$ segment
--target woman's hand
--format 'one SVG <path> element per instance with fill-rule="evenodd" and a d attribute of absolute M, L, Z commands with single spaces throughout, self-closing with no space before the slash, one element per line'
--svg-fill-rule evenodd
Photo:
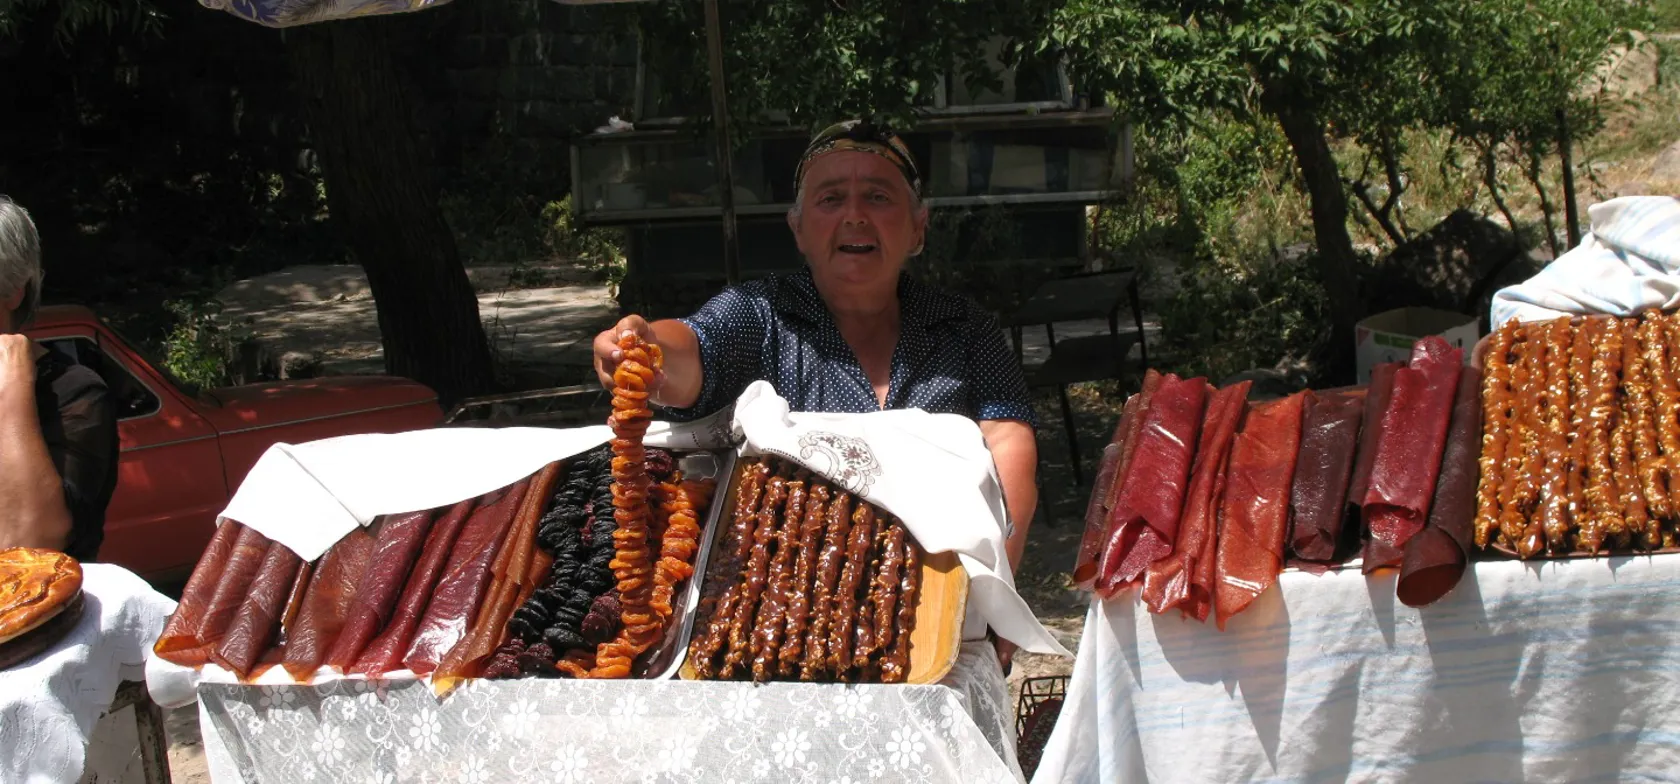
<path fill-rule="evenodd" d="M 648 343 L 659 346 L 663 355 L 663 368 L 656 373 L 648 388 L 650 402 L 662 406 L 681 409 L 693 406 L 700 395 L 703 377 L 698 340 L 693 330 L 680 320 L 662 320 L 650 323 L 640 316 L 629 314 L 612 327 L 598 334 L 593 343 L 594 365 L 601 384 L 608 389 L 613 387 L 612 377 L 623 358 L 617 342 L 627 332 L 635 333 Z"/>
<path fill-rule="evenodd" d="M 612 388 L 613 382 L 612 377 L 623 358 L 622 350 L 617 345 L 626 332 L 637 334 L 644 341 L 650 344 L 659 344 L 658 339 L 651 325 L 639 315 L 630 315 L 623 318 L 613 327 L 598 334 L 593 343 L 594 363 L 600 383 L 606 388 Z M 650 393 L 654 393 L 663 379 L 661 373 L 657 373 L 649 389 Z"/>

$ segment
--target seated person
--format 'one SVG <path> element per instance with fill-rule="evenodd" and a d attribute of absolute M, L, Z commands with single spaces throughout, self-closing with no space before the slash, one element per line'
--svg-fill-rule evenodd
<path fill-rule="evenodd" d="M 1019 564 L 1037 501 L 1035 418 L 1022 371 L 993 317 L 968 300 L 921 284 L 903 273 L 908 258 L 921 252 L 929 214 L 920 197 L 921 177 L 908 149 L 895 134 L 866 123 L 849 120 L 814 136 L 796 171 L 796 202 L 786 217 L 806 264 L 799 272 L 775 275 L 726 289 L 688 318 L 652 322 L 632 314 L 595 338 L 595 364 L 602 383 L 608 386 L 620 358 L 615 341 L 628 330 L 663 348 L 665 366 L 652 391 L 652 402 L 677 419 L 703 416 L 730 404 L 755 380 L 768 380 L 795 411 L 858 413 L 900 407 L 959 414 L 976 419 L 996 465 L 1013 529 L 1005 534 L 1010 565 Z"/>
<path fill-rule="evenodd" d="M 83 561 L 96 559 L 103 536 L 105 511 L 116 484 L 119 446 L 114 408 L 104 381 L 93 370 L 69 363 L 18 333 L 38 307 L 42 277 L 39 237 L 27 211 L 0 194 L 0 510 L 0 548 L 23 546 L 57 550 Z"/>

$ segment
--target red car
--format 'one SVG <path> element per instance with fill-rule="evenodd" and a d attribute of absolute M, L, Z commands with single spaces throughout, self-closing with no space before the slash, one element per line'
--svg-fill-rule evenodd
<path fill-rule="evenodd" d="M 262 453 L 275 442 L 299 443 L 348 434 L 397 432 L 438 426 L 444 418 L 433 390 L 414 381 L 389 376 L 349 376 L 275 382 L 193 392 L 151 363 L 86 307 L 53 306 L 42 308 L 24 333 L 44 346 L 100 373 L 117 404 L 120 445 L 119 480 L 106 515 L 105 536 L 98 560 L 119 564 L 153 581 L 166 584 L 183 578 L 196 562 L 212 534 L 216 516 Z"/>

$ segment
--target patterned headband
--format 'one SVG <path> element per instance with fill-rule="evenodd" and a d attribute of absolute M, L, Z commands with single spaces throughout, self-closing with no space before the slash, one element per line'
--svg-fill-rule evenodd
<path fill-rule="evenodd" d="M 849 120 L 828 127 L 813 137 L 798 165 L 795 176 L 795 191 L 801 187 L 808 165 L 817 157 L 835 151 L 855 151 L 872 153 L 887 159 L 899 170 L 914 193 L 921 193 L 921 176 L 909 149 L 900 138 L 890 130 L 862 120 Z"/>

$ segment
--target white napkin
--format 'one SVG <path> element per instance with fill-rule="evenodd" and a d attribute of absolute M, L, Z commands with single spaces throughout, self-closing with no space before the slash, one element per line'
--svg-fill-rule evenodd
<path fill-rule="evenodd" d="M 928 552 L 955 552 L 970 577 L 970 617 L 981 619 L 1001 636 L 1032 652 L 1072 656 L 1040 623 L 1016 590 L 1004 548 L 1007 513 L 994 464 L 976 422 L 954 414 L 931 414 L 918 409 L 891 410 L 860 414 L 794 413 L 768 382 L 753 383 L 735 403 L 735 430 L 743 438 L 742 455 L 772 454 L 795 462 L 896 515 Z"/>
<path fill-rule="evenodd" d="M 1537 275 L 1522 283 L 1499 290 L 1492 299 L 1490 322 L 1495 329 L 1513 317 L 1522 321 L 1546 320 L 1565 315 L 1606 314 L 1626 317 L 1651 309 L 1671 310 L 1680 307 L 1680 200 L 1670 197 L 1639 196 L 1614 199 L 1588 207 L 1591 229 L 1580 245 L 1556 259 Z"/>
<path fill-rule="evenodd" d="M 280 443 L 269 448 L 251 470 L 219 517 L 236 520 L 295 551 L 304 560 L 314 560 L 357 525 L 366 525 L 378 516 L 442 507 L 496 490 L 533 473 L 549 463 L 583 453 L 612 439 L 611 429 L 602 425 L 569 429 L 522 427 L 496 428 L 440 428 L 393 434 L 350 435 L 295 445 Z M 717 416 L 688 424 L 652 423 L 644 441 L 647 445 L 688 449 L 718 449 L 730 447 L 727 419 Z"/>

